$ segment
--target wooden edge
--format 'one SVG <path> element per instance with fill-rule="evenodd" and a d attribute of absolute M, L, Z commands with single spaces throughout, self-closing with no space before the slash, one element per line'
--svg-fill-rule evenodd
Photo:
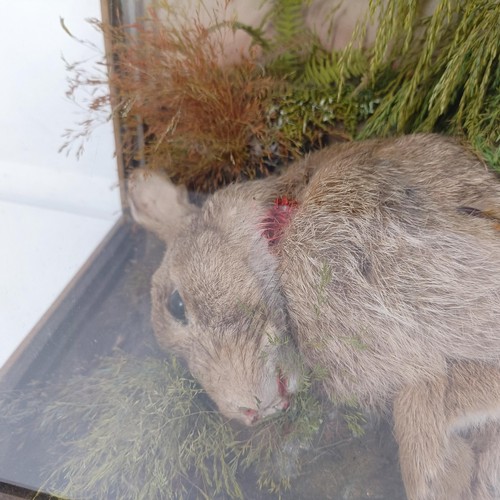
<path fill-rule="evenodd" d="M 125 161 L 122 143 L 121 124 L 119 116 L 114 112 L 118 99 L 117 92 L 113 87 L 109 86 L 111 102 L 112 121 L 114 133 L 115 151 L 118 172 L 121 203 L 123 209 L 128 208 L 128 202 L 125 178 Z M 101 0 L 101 17 L 104 24 L 112 26 L 114 17 L 119 17 L 112 15 L 113 9 L 118 9 L 116 0 Z M 110 75 L 115 71 L 113 63 L 112 41 L 108 33 L 104 32 L 104 44 L 108 75 Z"/>
<path fill-rule="evenodd" d="M 60 499 L 42 492 L 35 491 L 29 488 L 25 487 L 2 482 L 0 480 L 0 500 L 17 500 L 21 499 L 32 500 L 34 499 L 39 500 L 62 500 Z"/>

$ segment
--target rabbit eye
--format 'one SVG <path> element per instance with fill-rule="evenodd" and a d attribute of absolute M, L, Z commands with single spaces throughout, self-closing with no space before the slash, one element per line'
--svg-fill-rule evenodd
<path fill-rule="evenodd" d="M 183 301 L 178 291 L 174 290 L 168 299 L 167 304 L 167 308 L 170 313 L 175 319 L 183 324 L 187 324 L 187 321 L 185 311 L 185 306 Z"/>

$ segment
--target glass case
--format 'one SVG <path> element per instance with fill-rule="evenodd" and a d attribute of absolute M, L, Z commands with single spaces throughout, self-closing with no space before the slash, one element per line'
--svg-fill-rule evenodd
<path fill-rule="evenodd" d="M 0 498 L 135 499 L 404 499 L 420 487 L 435 499 L 445 490 L 495 497 L 498 465 L 498 332 L 500 193 L 496 178 L 462 142 L 442 134 L 418 134 L 386 139 L 388 129 L 367 129 L 382 138 L 355 143 L 362 126 L 381 126 L 378 106 L 388 106 L 379 87 L 406 65 L 411 41 L 436 40 L 433 2 L 420 12 L 397 1 L 376 4 L 390 18 L 392 5 L 415 30 L 401 35 L 393 18 L 378 20 L 394 39 L 373 36 L 378 27 L 366 24 L 364 34 L 375 46 L 371 62 L 379 64 L 380 43 L 402 47 L 403 54 L 385 68 L 379 82 L 368 89 L 368 61 L 355 44 L 341 53 L 343 23 L 360 36 L 351 17 L 365 11 L 367 2 L 345 2 L 349 10 L 333 9 L 329 2 L 268 2 L 261 12 L 262 2 L 105 1 L 82 2 L 26 0 L 1 7 L 9 20 L 23 19 L 23 40 L 16 21 L 0 34 L 0 61 L 11 69 L 12 81 L 0 80 L 0 97 L 7 111 L 0 119 L 0 224 L 5 231 L 0 257 Z M 83 130 L 65 136 L 84 140 L 80 165 L 70 156 L 56 154 L 63 130 L 76 122 Z M 86 139 L 92 124 L 61 96 L 83 91 L 86 110 L 105 112 L 106 120 Z M 312 32 L 328 9 L 340 32 L 321 48 L 326 32 Z M 467 14 L 457 10 L 443 29 Z M 101 76 L 86 80 L 85 64 Z M 213 23 L 221 8 L 230 15 Z M 494 7 L 481 10 L 487 21 Z M 447 121 L 440 116 L 435 131 Z M 151 5 L 150 18 L 140 19 Z M 400 130 L 415 131 L 405 122 Z"/>

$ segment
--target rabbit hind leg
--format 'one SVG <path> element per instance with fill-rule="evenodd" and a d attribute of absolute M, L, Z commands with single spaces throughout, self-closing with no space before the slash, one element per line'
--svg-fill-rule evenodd
<path fill-rule="evenodd" d="M 475 463 L 472 481 L 472 491 L 471 498 L 490 500 L 495 500 L 500 499 L 500 420 L 489 422 L 470 432 L 467 438 L 474 452 L 475 458 Z"/>

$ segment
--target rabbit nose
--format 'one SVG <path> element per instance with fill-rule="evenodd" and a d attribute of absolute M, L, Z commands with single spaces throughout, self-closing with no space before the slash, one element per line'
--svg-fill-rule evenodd
<path fill-rule="evenodd" d="M 290 405 L 290 402 L 287 396 L 285 399 L 284 397 L 280 403 L 279 408 L 284 411 L 288 409 Z"/>
<path fill-rule="evenodd" d="M 242 408 L 241 411 L 245 417 L 245 418 L 250 425 L 256 423 L 259 419 L 259 415 L 257 410 L 249 408 Z"/>
<path fill-rule="evenodd" d="M 281 411 L 283 412 L 287 410 L 290 406 L 290 400 L 288 396 L 281 396 L 279 400 L 269 407 L 269 414 Z"/>

